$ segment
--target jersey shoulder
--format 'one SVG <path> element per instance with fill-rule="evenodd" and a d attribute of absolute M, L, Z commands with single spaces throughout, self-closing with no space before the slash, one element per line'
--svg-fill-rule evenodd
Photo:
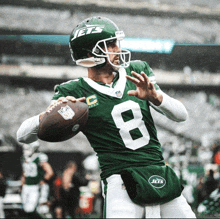
<path fill-rule="evenodd" d="M 129 74 L 130 76 L 131 71 L 135 71 L 137 73 L 141 73 L 142 71 L 146 73 L 144 74 L 147 74 L 148 77 L 154 76 L 153 72 L 148 63 L 144 61 L 139 60 L 135 60 L 130 62 L 130 65 L 127 69 L 126 67 L 127 74 Z"/>
<path fill-rule="evenodd" d="M 83 79 L 81 78 L 77 78 L 79 79 L 71 80 L 70 80 L 61 84 L 56 86 L 55 91 L 55 95 L 54 93 L 53 100 L 59 99 L 57 98 L 61 97 L 70 96 L 75 96 L 77 98 L 82 96 L 79 95 L 81 95 L 80 91 L 83 86 Z"/>
<path fill-rule="evenodd" d="M 44 153 L 40 152 L 38 155 L 39 161 L 40 163 L 44 162 L 48 162 L 48 156 Z"/>
<path fill-rule="evenodd" d="M 156 90 L 160 90 L 160 88 L 157 84 L 156 81 L 155 76 L 152 69 L 150 67 L 148 63 L 144 61 L 138 60 L 134 60 L 136 61 L 131 61 L 130 66 L 127 68 L 126 69 L 127 75 L 131 75 L 131 71 L 133 71 L 140 74 L 142 72 L 144 72 L 148 77 L 151 83 L 153 83 L 156 89 Z"/>

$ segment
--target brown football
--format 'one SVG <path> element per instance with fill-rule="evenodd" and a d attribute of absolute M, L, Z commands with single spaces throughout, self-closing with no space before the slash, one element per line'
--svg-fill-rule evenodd
<path fill-rule="evenodd" d="M 40 122 L 38 132 L 38 138 L 44 141 L 51 142 L 59 142 L 67 140 L 71 138 L 76 135 L 79 131 L 81 131 L 86 124 L 88 119 L 89 109 L 88 105 L 86 103 L 80 102 L 78 101 L 74 103 L 70 101 L 66 102 L 68 103 L 61 103 L 57 105 L 54 106 L 51 110 L 46 112 L 43 116 Z"/>

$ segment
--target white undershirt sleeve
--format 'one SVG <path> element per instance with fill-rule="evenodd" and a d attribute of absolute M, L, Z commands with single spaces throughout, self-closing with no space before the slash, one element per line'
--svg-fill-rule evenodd
<path fill-rule="evenodd" d="M 160 106 L 156 106 L 150 102 L 150 105 L 157 111 L 164 115 L 168 118 L 174 121 L 178 122 L 182 122 L 188 119 L 188 115 L 187 111 L 184 105 L 179 101 L 169 96 L 165 93 L 163 91 L 159 90 L 157 92 L 163 95 L 163 100 Z"/>
<path fill-rule="evenodd" d="M 22 123 L 17 132 L 17 139 L 19 142 L 28 144 L 38 140 L 38 136 L 37 136 L 39 124 L 39 115 L 32 117 L 28 119 L 27 119 Z"/>

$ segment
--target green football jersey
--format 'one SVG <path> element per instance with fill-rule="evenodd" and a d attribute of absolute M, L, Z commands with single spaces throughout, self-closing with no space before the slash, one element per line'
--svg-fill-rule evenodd
<path fill-rule="evenodd" d="M 100 82 L 96 82 L 88 78 L 80 78 L 75 80 L 71 80 L 58 86 L 57 86 L 55 94 L 53 98 L 55 100 L 63 96 L 86 97 L 86 102 L 89 107 L 89 117 L 86 126 L 82 132 L 84 133 L 94 150 L 97 154 L 101 170 L 101 178 L 103 179 L 113 174 L 119 173 L 125 168 L 133 166 L 142 166 L 154 164 L 164 164 L 164 160 L 162 155 L 161 146 L 157 137 L 157 133 L 150 110 L 148 101 L 141 100 L 133 96 L 130 96 L 126 93 L 130 90 L 136 90 L 136 87 L 133 83 L 126 79 L 126 74 L 131 76 L 131 71 L 134 71 L 138 73 L 145 72 L 151 81 L 155 82 L 154 74 L 149 66 L 146 62 L 138 61 L 132 61 L 129 67 L 125 69 L 121 68 L 115 75 L 115 78 L 110 86 Z M 158 85 L 154 84 L 156 89 L 160 89 Z"/>
<path fill-rule="evenodd" d="M 39 183 L 44 177 L 44 171 L 41 166 L 40 163 L 43 162 L 47 162 L 48 160 L 48 158 L 46 154 L 42 153 L 34 153 L 31 158 L 25 159 L 23 156 L 22 161 L 22 166 L 25 178 L 25 184 L 30 185 L 35 185 L 39 184 Z"/>

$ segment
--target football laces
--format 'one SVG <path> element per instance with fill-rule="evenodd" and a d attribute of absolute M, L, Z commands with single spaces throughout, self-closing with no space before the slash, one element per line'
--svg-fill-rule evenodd
<path fill-rule="evenodd" d="M 51 107 L 50 106 L 46 112 L 49 113 L 57 106 L 61 104 L 63 102 L 56 101 Z"/>

